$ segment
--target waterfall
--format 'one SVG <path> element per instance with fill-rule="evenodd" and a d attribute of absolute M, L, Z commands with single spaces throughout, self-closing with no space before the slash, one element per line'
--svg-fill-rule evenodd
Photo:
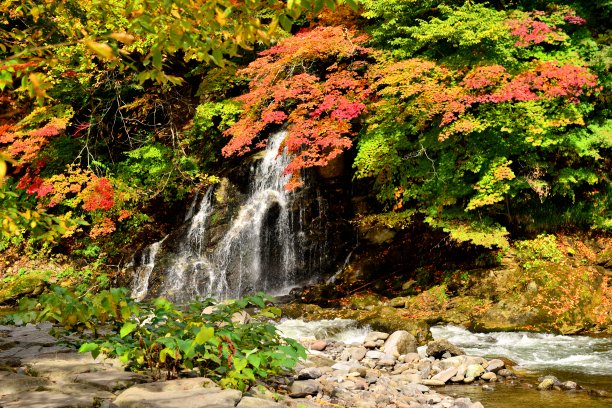
<path fill-rule="evenodd" d="M 133 260 L 128 266 L 139 273 L 134 277 L 132 295 L 138 298 L 145 297 L 153 284 L 149 280 L 152 273 L 162 276 L 157 293 L 176 301 L 188 300 L 197 296 L 221 298 L 237 297 L 257 291 L 265 291 L 269 293 L 285 293 L 292 287 L 297 267 L 297 239 L 302 217 L 293 217 L 290 211 L 293 195 L 284 188 L 290 176 L 283 173 L 290 159 L 280 148 L 287 131 L 280 131 L 270 136 L 262 158 L 252 169 L 247 198 L 239 209 L 222 238 L 212 246 L 209 240 L 211 220 L 215 212 L 214 199 L 214 185 L 203 196 L 197 193 L 188 211 L 181 232 L 173 235 L 165 245 L 162 240 L 145 249 L 141 258 Z M 165 255 L 155 257 L 161 246 Z"/>
<path fill-rule="evenodd" d="M 134 268 L 135 272 L 132 288 L 132 297 L 137 300 L 142 300 L 147 294 L 150 276 L 155 264 L 155 259 L 161 245 L 167 237 L 145 248 L 137 259 L 136 255 L 128 265 L 128 267 Z"/>

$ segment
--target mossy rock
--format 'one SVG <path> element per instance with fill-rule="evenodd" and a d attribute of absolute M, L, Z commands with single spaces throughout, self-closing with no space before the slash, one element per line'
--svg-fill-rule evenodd
<path fill-rule="evenodd" d="M 544 323 L 547 323 L 547 316 L 541 313 L 538 309 L 523 307 L 520 303 L 516 303 L 508 301 L 502 301 L 493 305 L 482 315 L 476 318 L 472 326 L 479 331 L 510 331 L 525 330 L 530 328 L 534 329 Z"/>
<path fill-rule="evenodd" d="M 482 299 L 472 296 L 459 296 L 451 299 L 448 303 L 447 307 L 442 316 L 442 321 L 447 323 L 466 326 L 470 326 L 472 322 L 484 314 L 492 306 L 492 301 L 486 299 Z"/>
<path fill-rule="evenodd" d="M 595 263 L 596 264 L 603 267 L 608 269 L 612 269 L 612 249 L 606 249 L 598 254 Z"/>
<path fill-rule="evenodd" d="M 46 275 L 28 275 L 30 276 L 17 277 L 14 281 L 7 283 L 3 283 L 2 288 L 0 288 L 0 304 L 7 304 L 14 303 L 22 297 L 27 296 L 38 296 L 44 291 L 47 286 Z"/>
<path fill-rule="evenodd" d="M 349 308 L 360 310 L 365 309 L 369 309 L 373 307 L 380 306 L 381 304 L 380 296 L 375 294 L 359 294 L 352 296 L 349 300 Z"/>
<path fill-rule="evenodd" d="M 411 297 L 397 297 L 391 299 L 387 302 L 389 307 L 390 306 L 396 308 L 405 308 L 410 298 Z"/>

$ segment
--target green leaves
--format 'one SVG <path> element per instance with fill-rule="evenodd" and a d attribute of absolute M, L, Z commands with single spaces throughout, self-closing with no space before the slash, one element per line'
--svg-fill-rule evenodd
<path fill-rule="evenodd" d="M 198 345 L 202 345 L 211 339 L 214 335 L 214 329 L 215 328 L 211 327 L 203 326 L 199 331 L 195 338 L 194 343 Z"/>
<path fill-rule="evenodd" d="M 64 288 L 54 286 L 53 293 L 21 302 L 21 317 L 36 321 L 46 320 L 63 323 L 70 330 L 84 326 L 93 330 L 103 324 L 112 329 L 101 337 L 96 334 L 81 345 L 78 351 L 91 353 L 94 358 L 103 353 L 111 357 L 118 357 L 120 361 L 132 368 L 149 369 L 154 377 L 159 377 L 164 369 L 169 377 L 177 376 L 183 369 L 199 369 L 202 374 L 219 381 L 224 385 L 244 390 L 259 378 L 280 373 L 306 356 L 304 348 L 294 340 L 281 338 L 273 325 L 268 322 L 268 315 L 277 315 L 279 311 L 269 304 L 271 298 L 263 293 L 242 299 L 216 304 L 213 313 L 201 315 L 203 308 L 216 303 L 210 299 L 202 302 L 196 301 L 179 310 L 176 305 L 163 298 L 155 299 L 152 304 L 138 304 L 128 297 L 126 288 L 116 288 L 98 293 L 88 293 L 81 297 Z M 252 311 L 249 324 L 239 324 L 232 321 L 232 316 L 239 312 L 243 313 L 246 306 Z M 263 308 L 259 314 L 251 310 L 254 305 Z M 120 309 L 130 310 L 131 314 L 127 316 Z"/>
<path fill-rule="evenodd" d="M 127 322 L 121 327 L 120 332 L 120 337 L 123 338 L 125 337 L 134 331 L 138 326 L 138 324 L 133 322 Z"/>
<path fill-rule="evenodd" d="M 85 343 L 80 346 L 78 351 L 83 353 L 90 352 L 93 358 L 97 358 L 100 353 L 100 349 L 98 344 L 94 343 Z"/>

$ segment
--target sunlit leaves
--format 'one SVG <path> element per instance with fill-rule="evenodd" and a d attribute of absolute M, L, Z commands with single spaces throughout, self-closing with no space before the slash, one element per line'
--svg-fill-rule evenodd
<path fill-rule="evenodd" d="M 362 72 L 369 51 L 361 46 L 367 38 L 340 27 L 318 27 L 284 40 L 270 49 L 260 53 L 260 57 L 239 73 L 251 77 L 250 92 L 238 98 L 244 111 L 239 120 L 225 132 L 233 137 L 223 150 L 223 155 L 243 154 L 251 150 L 255 140 L 274 126 L 287 124 L 288 135 L 283 145 L 294 158 L 285 171 L 293 176 L 288 188 L 297 187 L 301 182 L 299 178 L 300 171 L 305 168 L 323 166 L 352 145 L 350 138 L 353 134 L 351 121 L 359 117 L 366 107 L 364 103 L 369 95 L 367 82 Z"/>

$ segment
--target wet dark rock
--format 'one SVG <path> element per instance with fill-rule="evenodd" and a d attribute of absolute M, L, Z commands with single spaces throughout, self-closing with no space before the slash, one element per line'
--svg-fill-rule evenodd
<path fill-rule="evenodd" d="M 441 339 L 428 343 L 426 351 L 428 355 L 433 357 L 438 358 L 442 357 L 444 353 L 448 353 L 447 352 L 453 356 L 465 355 L 465 352 L 445 339 Z"/>

